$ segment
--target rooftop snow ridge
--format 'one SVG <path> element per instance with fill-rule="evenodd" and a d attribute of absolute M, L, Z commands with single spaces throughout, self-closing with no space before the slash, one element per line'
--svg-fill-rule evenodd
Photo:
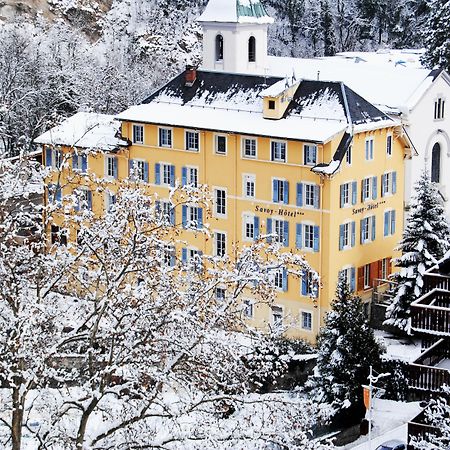
<path fill-rule="evenodd" d="M 196 21 L 201 22 L 238 23 L 253 23 L 268 24 L 273 23 L 274 20 L 268 14 L 264 6 L 260 0 L 210 0 L 202 14 Z"/>

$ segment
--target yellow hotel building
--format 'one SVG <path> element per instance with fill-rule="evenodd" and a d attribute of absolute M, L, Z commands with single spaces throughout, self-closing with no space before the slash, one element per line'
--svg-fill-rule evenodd
<path fill-rule="evenodd" d="M 374 280 L 387 278 L 391 270 L 390 260 L 401 237 L 403 219 L 404 159 L 410 150 L 401 126 L 342 83 L 311 80 L 296 80 L 294 76 L 284 79 L 248 73 L 227 72 L 216 68 L 196 70 L 189 67 L 143 102 L 119 114 L 116 122 L 109 117 L 81 113 L 38 138 L 36 142 L 44 145 L 44 159 L 47 166 L 57 167 L 66 154 L 73 160 L 62 176 L 64 182 L 57 181 L 57 170 L 48 184 L 57 186 L 56 197 L 62 198 L 84 183 L 86 205 L 97 215 L 103 214 L 113 200 L 117 182 L 128 177 L 133 167 L 152 193 L 157 193 L 174 223 L 181 223 L 185 228 L 181 237 L 189 244 L 177 250 L 178 258 L 187 260 L 199 252 L 216 255 L 230 254 L 234 244 L 243 245 L 262 235 L 269 234 L 288 251 L 304 253 L 309 263 L 320 275 L 322 284 L 313 303 L 307 277 L 302 280 L 290 279 L 282 269 L 274 278 L 279 292 L 274 308 L 248 306 L 249 323 L 262 327 L 283 321 L 288 335 L 314 340 L 334 294 L 339 272 L 344 273 L 351 288 L 365 299 L 370 297 Z M 208 185 L 214 199 L 211 217 L 197 205 L 186 205 L 170 212 L 169 190 L 177 180 L 182 184 Z M 255 50 L 252 35 L 251 14 L 266 14 L 264 9 L 247 12 L 246 21 L 233 23 L 243 36 L 244 58 L 253 59 Z M 101 179 L 112 181 L 110 190 L 101 193 L 84 181 L 83 173 L 90 173 Z M 223 57 L 227 42 L 226 35 L 212 34 L 216 44 L 214 58 Z M 205 223 L 209 224 L 212 240 L 194 230 Z M 86 156 L 71 156 L 82 148 L 94 149 Z M 255 17 L 254 31 L 267 26 Z M 54 216 L 53 235 L 58 231 L 58 217 Z M 98 127 L 87 125 L 88 120 L 98 123 Z M 120 123 L 121 135 L 115 134 Z"/>

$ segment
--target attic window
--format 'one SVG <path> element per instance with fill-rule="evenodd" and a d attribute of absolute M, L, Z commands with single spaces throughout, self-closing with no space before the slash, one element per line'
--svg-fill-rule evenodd
<path fill-rule="evenodd" d="M 268 109 L 271 110 L 275 110 L 275 101 L 273 100 L 269 100 L 268 103 Z"/>
<path fill-rule="evenodd" d="M 223 37 L 222 35 L 218 34 L 216 37 L 216 61 L 223 61 Z"/>
<path fill-rule="evenodd" d="M 249 39 L 248 44 L 248 61 L 251 62 L 255 62 L 256 60 L 256 41 L 255 37 L 251 36 Z"/>
<path fill-rule="evenodd" d="M 444 118 L 445 100 L 441 98 L 439 98 L 435 101 L 434 108 L 434 118 L 435 120 L 439 120 Z"/>

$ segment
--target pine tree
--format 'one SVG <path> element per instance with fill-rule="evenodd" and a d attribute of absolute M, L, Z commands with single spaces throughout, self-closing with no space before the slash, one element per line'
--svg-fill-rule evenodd
<path fill-rule="evenodd" d="M 336 291 L 336 298 L 332 303 L 332 308 L 325 318 L 325 325 L 321 330 L 318 337 L 318 359 L 314 374 L 308 381 L 307 385 L 311 390 L 313 397 L 316 401 L 329 403 L 336 413 L 346 408 L 361 406 L 363 393 L 361 385 L 367 383 L 370 365 L 379 368 L 382 346 L 377 342 L 365 316 L 361 299 L 351 294 L 344 277 L 340 276 Z"/>
<path fill-rule="evenodd" d="M 445 218 L 444 210 L 437 187 L 430 180 L 428 175 L 425 171 L 415 186 L 415 194 L 412 199 L 410 212 L 399 248 L 402 252 L 402 256 L 393 262 L 401 270 L 393 277 L 398 284 L 395 289 L 393 302 L 387 307 L 385 324 L 395 326 L 404 331 L 409 331 L 410 304 L 422 295 L 424 272 L 442 258 L 450 246 L 449 241 L 449 226 Z"/>
<path fill-rule="evenodd" d="M 333 24 L 333 18 L 328 1 L 325 0 L 320 3 L 321 7 L 321 11 L 322 19 L 321 23 L 322 27 L 322 31 L 324 50 L 324 56 L 334 56 L 336 52 L 335 43 L 335 38 Z"/>
<path fill-rule="evenodd" d="M 450 0 L 432 0 L 430 4 L 430 11 L 424 27 L 424 37 L 426 52 L 422 62 L 431 68 L 436 66 L 450 71 Z"/>

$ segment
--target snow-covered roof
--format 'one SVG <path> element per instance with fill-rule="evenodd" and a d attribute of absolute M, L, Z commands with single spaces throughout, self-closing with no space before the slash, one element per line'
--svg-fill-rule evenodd
<path fill-rule="evenodd" d="M 273 23 L 273 19 L 268 14 L 264 6 L 260 0 L 210 0 L 204 11 L 197 21 L 202 22 L 236 23 L 251 23 L 268 24 Z"/>
<path fill-rule="evenodd" d="M 52 128 L 34 140 L 36 144 L 58 145 L 82 148 L 89 148 L 107 151 L 114 150 L 121 146 L 128 146 L 127 141 L 118 137 L 121 125 L 119 121 L 115 120 L 114 116 L 94 113 L 80 112 L 67 119 L 59 125 Z"/>
<path fill-rule="evenodd" d="M 335 54 L 336 57 L 348 60 L 352 60 L 352 62 L 361 63 L 367 62 L 371 64 L 376 64 L 386 66 L 400 66 L 408 68 L 413 68 L 415 69 L 423 67 L 420 59 L 424 55 L 425 49 L 381 49 L 374 52 L 342 52 Z"/>
<path fill-rule="evenodd" d="M 269 75 L 284 77 L 294 72 L 298 78 L 316 80 L 341 81 L 358 94 L 373 104 L 379 107 L 385 112 L 399 112 L 406 108 L 412 108 L 415 103 L 419 89 L 425 89 L 433 79 L 434 75 L 432 71 L 423 68 L 407 67 L 401 64 L 389 64 L 375 61 L 369 57 L 367 63 L 354 58 L 346 58 L 342 56 L 311 59 L 282 57 L 268 56 Z"/>

